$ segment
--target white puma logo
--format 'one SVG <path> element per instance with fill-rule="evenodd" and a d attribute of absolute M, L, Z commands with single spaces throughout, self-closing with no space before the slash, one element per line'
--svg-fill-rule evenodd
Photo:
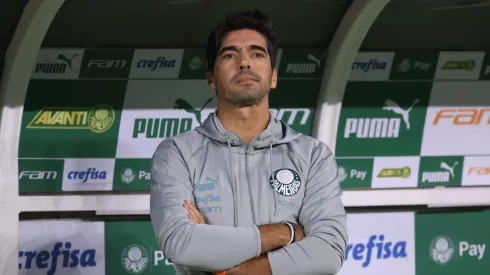
<path fill-rule="evenodd" d="M 318 59 L 313 55 L 312 54 L 308 54 L 307 60 L 308 59 L 310 61 L 315 62 L 317 64 L 318 68 L 321 68 L 321 61 L 325 56 L 325 55 Z"/>
<path fill-rule="evenodd" d="M 452 166 L 450 166 L 445 162 L 441 162 L 440 167 L 441 169 L 445 169 L 445 170 L 449 171 L 449 172 L 454 179 L 454 168 L 457 166 L 458 162 L 457 160 Z"/>
<path fill-rule="evenodd" d="M 416 99 L 408 109 L 404 110 L 395 102 L 392 100 L 388 99 L 385 103 L 385 107 L 383 107 L 383 110 L 388 110 L 400 115 L 401 115 L 403 120 L 406 125 L 406 129 L 408 130 L 410 129 L 409 114 L 411 111 L 414 105 L 419 102 L 419 99 Z"/>

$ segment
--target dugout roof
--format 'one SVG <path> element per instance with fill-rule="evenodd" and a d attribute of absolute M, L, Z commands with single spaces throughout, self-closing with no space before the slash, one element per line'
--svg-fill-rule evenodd
<path fill-rule="evenodd" d="M 203 47 L 209 31 L 224 14 L 237 10 L 245 9 L 255 6 L 270 15 L 277 29 L 282 46 L 327 46 L 352 0 L 254 0 L 244 1 L 210 0 L 70 0 L 64 3 L 51 25 L 43 42 L 43 47 L 99 47 L 164 48 Z M 487 28 L 490 24 L 490 6 L 487 0 L 393 0 L 387 5 L 370 30 L 363 43 L 361 50 L 480 50 L 490 48 L 490 33 Z M 28 0 L 1 0 L 0 5 L 0 52 L 4 52 L 9 44 L 23 9 Z"/>

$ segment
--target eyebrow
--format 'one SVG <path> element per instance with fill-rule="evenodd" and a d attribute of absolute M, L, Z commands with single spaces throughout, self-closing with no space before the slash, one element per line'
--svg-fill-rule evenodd
<path fill-rule="evenodd" d="M 264 47 L 257 45 L 251 45 L 250 48 L 257 50 L 259 50 L 265 53 L 269 53 L 268 52 Z"/>
<path fill-rule="evenodd" d="M 227 51 L 231 51 L 238 52 L 238 48 L 235 46 L 227 46 L 225 47 L 224 47 L 219 51 L 218 56 L 222 54 L 223 52 Z"/>
<path fill-rule="evenodd" d="M 224 47 L 219 51 L 218 56 L 222 54 L 223 52 L 228 51 L 239 52 L 238 47 L 234 46 L 228 46 Z M 263 47 L 258 45 L 252 44 L 254 45 L 250 45 L 250 48 L 255 50 L 259 50 L 267 54 L 269 52 Z"/>

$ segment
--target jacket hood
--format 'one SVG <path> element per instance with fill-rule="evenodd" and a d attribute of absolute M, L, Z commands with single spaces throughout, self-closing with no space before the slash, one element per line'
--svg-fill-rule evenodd
<path fill-rule="evenodd" d="M 256 149 L 270 147 L 271 145 L 287 143 L 301 136 L 302 134 L 294 130 L 288 125 L 282 121 L 275 118 L 270 113 L 270 120 L 265 130 L 253 140 L 251 142 L 249 146 Z M 234 146 L 245 145 L 243 141 L 233 132 L 225 130 L 221 123 L 217 117 L 217 110 L 208 116 L 202 125 L 196 128 L 198 132 L 218 142 Z"/>
<path fill-rule="evenodd" d="M 233 132 L 225 130 L 221 123 L 217 117 L 217 110 L 207 117 L 202 126 L 195 128 L 198 132 L 228 147 L 229 155 L 229 171 L 236 171 L 234 168 L 234 159 L 232 156 L 232 151 L 239 149 L 239 147 L 246 147 L 245 152 L 264 149 L 269 151 L 269 162 L 268 166 L 272 175 L 274 166 L 273 159 L 272 149 L 274 145 L 287 143 L 301 136 L 302 134 L 295 131 L 282 121 L 277 119 L 270 113 L 270 117 L 269 122 L 265 130 L 257 136 L 247 145 L 243 141 L 240 137 Z M 278 213 L 278 193 L 274 191 L 274 217 L 276 217 Z M 237 226 L 238 215 L 236 207 L 234 209 L 234 216 L 235 226 Z M 232 176 L 232 185 L 236 189 L 238 185 L 236 181 L 236 177 Z"/>

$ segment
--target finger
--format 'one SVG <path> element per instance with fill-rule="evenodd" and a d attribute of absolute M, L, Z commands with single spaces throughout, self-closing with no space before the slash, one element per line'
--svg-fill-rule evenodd
<path fill-rule="evenodd" d="M 199 216 L 198 221 L 198 223 L 202 224 L 206 224 L 205 223 L 203 216 L 201 216 L 203 215 Z"/>
<path fill-rule="evenodd" d="M 195 212 L 194 210 L 193 212 L 193 207 L 190 202 L 186 200 L 183 205 L 184 207 L 193 218 L 197 218 Z"/>
<path fill-rule="evenodd" d="M 188 216 L 191 222 L 195 224 L 198 224 L 199 223 L 198 220 L 197 220 L 190 216 L 192 215 L 188 214 Z"/>
<path fill-rule="evenodd" d="M 200 212 L 196 209 L 194 211 L 194 219 L 196 219 L 198 223 L 204 223 L 204 219 Z"/>
<path fill-rule="evenodd" d="M 188 216 L 193 219 L 196 220 L 200 219 L 199 218 L 199 215 L 195 209 L 190 205 L 186 205 L 186 207 L 185 207 L 189 214 Z"/>
<path fill-rule="evenodd" d="M 190 202 L 191 201 L 186 200 L 184 205 L 185 207 L 191 215 L 192 217 L 196 222 L 202 224 L 206 224 L 202 215 L 198 210 L 194 203 Z"/>
<path fill-rule="evenodd" d="M 201 215 L 199 211 L 198 211 L 196 206 L 192 203 L 189 202 L 189 206 L 188 210 L 196 217 L 201 217 Z"/>
<path fill-rule="evenodd" d="M 197 214 L 197 218 L 199 222 L 204 224 L 205 223 L 204 218 L 202 214 L 193 203 L 192 206 L 193 204 L 193 208 L 195 211 L 196 216 Z"/>
<path fill-rule="evenodd" d="M 198 217 L 195 217 L 195 215 L 190 213 L 186 216 L 188 216 L 188 218 L 194 221 L 197 221 Z"/>
<path fill-rule="evenodd" d="M 194 213 L 191 214 L 189 214 L 190 218 L 197 223 L 199 223 L 201 219 L 202 218 Z"/>
<path fill-rule="evenodd" d="M 195 208 L 191 206 L 190 205 L 187 209 L 189 213 L 188 217 L 195 223 L 199 224 L 203 224 L 205 223 L 203 218 L 201 214 Z"/>
<path fill-rule="evenodd" d="M 184 207 L 190 212 L 191 212 L 195 209 L 192 208 L 194 208 L 193 204 L 189 201 L 186 200 L 184 204 Z"/>
<path fill-rule="evenodd" d="M 197 221 L 197 223 L 201 224 L 205 224 L 205 221 L 203 216 L 195 206 L 195 205 L 192 204 L 191 209 L 192 214 L 193 218 Z"/>
<path fill-rule="evenodd" d="M 195 224 L 205 224 L 204 221 L 205 220 L 203 220 L 199 217 L 194 217 L 193 215 L 189 214 L 188 213 L 188 217 L 192 223 L 193 222 Z"/>

